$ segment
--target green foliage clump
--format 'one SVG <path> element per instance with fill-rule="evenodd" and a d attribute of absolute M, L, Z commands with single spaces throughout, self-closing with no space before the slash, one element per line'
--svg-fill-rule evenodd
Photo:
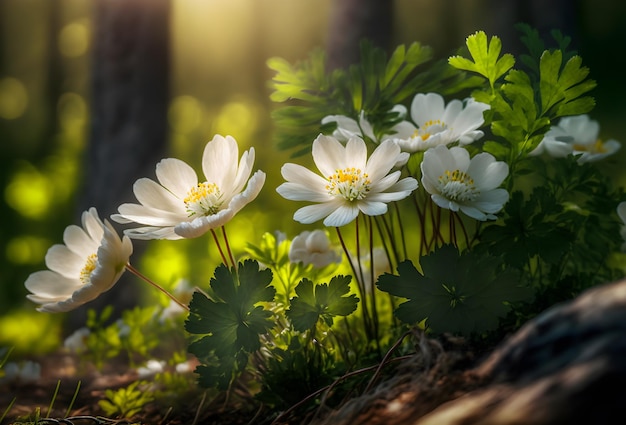
<path fill-rule="evenodd" d="M 105 399 L 99 401 L 98 403 L 108 417 L 131 418 L 142 410 L 146 404 L 152 402 L 154 398 L 151 392 L 146 390 L 145 386 L 150 384 L 146 381 L 135 381 L 126 387 L 115 390 L 109 389 L 105 391 Z"/>
<path fill-rule="evenodd" d="M 395 296 L 409 299 L 397 307 L 395 314 L 401 321 L 410 324 L 425 322 L 426 328 L 438 333 L 447 332 L 464 334 L 481 333 L 494 329 L 498 323 L 512 308 L 512 303 L 521 302 L 531 302 L 533 295 L 532 291 L 521 282 L 520 275 L 516 270 L 504 268 L 498 258 L 466 251 L 461 255 L 453 245 L 445 245 L 420 259 L 422 274 L 417 270 L 410 260 L 400 263 L 398 267 L 398 275 L 387 273 L 380 277 L 377 283 L 379 289 Z"/>
<path fill-rule="evenodd" d="M 297 296 L 291 299 L 291 305 L 287 313 L 287 317 L 292 321 L 294 329 L 298 331 L 303 332 L 314 328 L 318 321 L 322 320 L 326 326 L 333 326 L 334 316 L 348 316 L 356 310 L 358 301 L 359 301 L 355 294 L 347 295 L 350 291 L 349 283 L 352 278 L 349 276 L 336 276 L 327 284 L 325 283 L 314 285 L 313 282 L 305 278 L 298 285 L 295 289 Z"/>
<path fill-rule="evenodd" d="M 271 83 L 273 90 L 270 99 L 276 102 L 289 103 L 271 113 L 277 128 L 277 146 L 281 149 L 298 149 L 293 156 L 303 155 L 309 151 L 311 142 L 319 133 L 331 129 L 320 125 L 322 118 L 332 114 L 356 116 L 363 110 L 369 119 L 377 123 L 378 132 L 383 132 L 401 120 L 398 113 L 390 110 L 393 105 L 404 101 L 417 92 L 436 91 L 447 95 L 478 85 L 479 79 L 461 73 L 441 62 L 425 67 L 432 59 L 432 49 L 416 41 L 409 46 L 399 45 L 388 59 L 383 49 L 373 47 L 366 39 L 361 45 L 361 61 L 347 69 L 338 69 L 328 73 L 325 54 L 322 50 L 315 50 L 306 61 L 293 65 L 280 58 L 268 59 L 268 67 L 277 72 Z"/>
<path fill-rule="evenodd" d="M 217 268 L 210 282 L 210 291 L 208 295 L 196 291 L 190 303 L 190 314 L 185 324 L 185 328 L 191 335 L 203 335 L 190 344 L 189 351 L 202 360 L 214 360 L 197 367 L 196 371 L 200 376 L 199 381 L 204 386 L 210 387 L 217 386 L 223 389 L 228 388 L 233 380 L 242 372 L 247 364 L 249 355 L 259 350 L 261 346 L 260 337 L 268 332 L 274 325 L 271 319 L 271 313 L 259 303 L 272 301 L 276 291 L 270 284 L 273 275 L 269 269 L 260 270 L 257 261 L 247 260 L 240 264 L 238 269 L 229 269 L 224 265 Z"/>

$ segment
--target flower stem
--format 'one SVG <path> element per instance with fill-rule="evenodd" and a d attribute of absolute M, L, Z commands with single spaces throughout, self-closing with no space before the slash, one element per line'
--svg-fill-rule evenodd
<path fill-rule="evenodd" d="M 231 250 L 226 231 L 225 226 L 222 226 L 222 234 L 227 250 L 230 259 L 233 267 L 236 267 L 236 263 L 233 255 Z"/>
<path fill-rule="evenodd" d="M 129 263 L 127 263 L 125 267 L 130 272 L 154 287 L 169 297 L 173 301 L 184 309 L 189 311 L 189 307 L 178 300 L 175 296 L 159 285 L 144 275 L 138 270 Z"/>
<path fill-rule="evenodd" d="M 367 301 L 365 288 L 363 282 L 360 278 L 362 275 L 362 270 L 360 264 L 358 271 L 353 261 L 349 251 L 341 234 L 339 227 L 335 227 L 336 231 L 342 247 L 347 258 L 353 274 L 357 284 L 361 298 L 362 317 L 364 324 L 364 328 L 366 335 L 369 339 L 372 339 L 371 331 L 372 327 L 370 321 L 369 308 Z M 361 260 L 357 253 L 357 261 Z"/>
<path fill-rule="evenodd" d="M 220 243 L 217 235 L 214 229 L 211 229 L 211 233 L 221 256 L 223 262 L 227 267 L 228 265 L 228 261 L 225 256 Z"/>

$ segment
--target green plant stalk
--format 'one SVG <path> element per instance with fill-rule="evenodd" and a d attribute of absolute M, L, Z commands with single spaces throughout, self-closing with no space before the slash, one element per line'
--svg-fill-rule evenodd
<path fill-rule="evenodd" d="M 189 307 L 181 302 L 172 294 L 164 288 L 159 285 L 144 275 L 138 270 L 129 263 L 126 264 L 126 269 L 136 276 L 143 280 L 157 289 L 169 297 L 173 301 L 187 311 L 189 311 Z"/>
<path fill-rule="evenodd" d="M 74 394 L 71 400 L 65 415 L 65 419 L 66 418 L 69 416 L 71 409 L 72 409 L 75 402 L 81 386 L 81 381 L 78 381 Z"/>
<path fill-rule="evenodd" d="M 62 381 L 58 380 L 57 383 L 54 393 L 49 406 L 45 417 L 47 418 L 49 417 L 53 407 L 55 401 L 59 391 L 61 382 Z"/>
<path fill-rule="evenodd" d="M 17 399 L 17 397 L 14 397 L 9 404 L 3 413 L 1 417 L 0 415 L 0 423 L 2 423 L 9 412 Z"/>

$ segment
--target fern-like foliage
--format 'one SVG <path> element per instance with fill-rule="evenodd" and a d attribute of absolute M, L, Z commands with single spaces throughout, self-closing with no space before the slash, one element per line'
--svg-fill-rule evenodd
<path fill-rule="evenodd" d="M 379 134 L 398 122 L 399 118 L 396 113 L 390 113 L 391 108 L 419 92 L 435 91 L 445 95 L 477 86 L 481 80 L 459 72 L 442 61 L 433 63 L 426 69 L 423 65 L 432 61 L 432 49 L 415 41 L 410 46 L 401 45 L 396 48 L 389 58 L 383 49 L 375 47 L 365 40 L 361 45 L 361 61 L 347 69 L 328 71 L 324 51 L 316 50 L 305 61 L 292 65 L 280 58 L 271 58 L 266 64 L 277 73 L 271 83 L 271 100 L 283 104 L 273 111 L 272 117 L 276 126 L 278 148 L 284 150 L 295 149 L 294 156 L 307 153 L 314 138 L 321 132 L 332 129 L 321 125 L 322 118 L 328 115 L 343 115 L 356 118 L 363 110 Z"/>
<path fill-rule="evenodd" d="M 500 55 L 501 47 L 500 39 L 494 36 L 489 40 L 486 34 L 481 31 L 469 36 L 466 42 L 471 59 L 460 56 L 454 56 L 449 59 L 449 64 L 458 69 L 478 74 L 485 79 L 485 87 L 474 91 L 471 95 L 477 100 L 491 105 L 491 130 L 498 139 L 484 143 L 483 150 L 492 153 L 499 159 L 505 160 L 515 167 L 517 159 L 524 156 L 537 146 L 552 123 L 557 118 L 568 115 L 576 115 L 589 112 L 595 105 L 594 98 L 585 95 L 596 86 L 596 82 L 588 78 L 589 70 L 582 65 L 582 59 L 573 52 L 564 52 L 560 49 L 546 50 L 537 33 L 529 27 L 523 25 L 519 27 L 525 34 L 522 39 L 527 45 L 529 53 L 521 56 L 521 61 L 527 70 L 513 68 L 516 60 L 509 54 Z M 565 48 L 570 41 L 554 31 L 553 35 L 561 47 Z"/>

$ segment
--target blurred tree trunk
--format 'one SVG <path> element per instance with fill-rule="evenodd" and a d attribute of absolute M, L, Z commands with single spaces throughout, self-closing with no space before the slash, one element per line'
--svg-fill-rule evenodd
<path fill-rule="evenodd" d="M 368 39 L 376 46 L 389 50 L 391 46 L 392 33 L 393 1 L 389 0 L 333 0 L 330 21 L 330 30 L 328 46 L 328 64 L 330 69 L 345 68 L 359 61 L 359 46 L 362 39 Z"/>
<path fill-rule="evenodd" d="M 94 35 L 92 74 L 92 88 L 91 131 L 85 164 L 84 187 L 82 191 L 81 211 L 94 205 L 103 219 L 115 212 L 122 202 L 137 202 L 132 193 L 133 182 L 140 177 L 154 177 L 154 166 L 164 155 L 166 149 L 167 129 L 167 111 L 169 96 L 170 33 L 169 28 L 170 0 L 97 0 L 93 3 Z M 95 301 L 79 309 L 71 325 L 80 324 L 87 308 L 100 308 L 107 304 L 113 304 L 117 313 L 137 305 L 139 290 L 142 284 L 127 272 L 114 288 Z M 143 245 L 134 242 L 135 260 Z"/>

